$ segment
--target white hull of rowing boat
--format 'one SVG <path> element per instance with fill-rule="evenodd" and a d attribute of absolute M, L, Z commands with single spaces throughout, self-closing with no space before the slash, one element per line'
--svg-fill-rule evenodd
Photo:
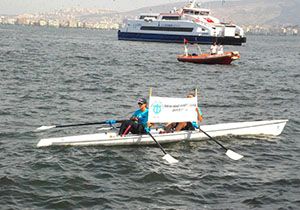
<path fill-rule="evenodd" d="M 148 135 L 128 135 L 124 137 L 119 136 L 114 132 L 107 132 L 109 133 L 88 134 L 84 135 L 70 136 L 66 137 L 50 138 L 42 139 L 38 142 L 37 147 L 55 146 L 62 145 L 83 145 L 99 145 L 106 146 L 129 145 L 142 145 L 155 144 L 152 138 Z M 247 122 L 227 123 L 212 125 L 204 125 L 200 128 L 207 133 L 212 137 L 224 136 L 229 135 L 234 135 L 238 136 L 243 135 L 255 135 L 253 136 L 264 135 L 277 136 L 282 132 L 288 120 L 272 120 L 268 121 L 257 121 Z M 177 142 L 185 140 L 194 141 L 203 140 L 208 138 L 204 133 L 197 131 L 183 131 L 171 133 L 160 134 L 155 130 L 152 134 L 158 142 L 162 144 L 165 143 Z"/>

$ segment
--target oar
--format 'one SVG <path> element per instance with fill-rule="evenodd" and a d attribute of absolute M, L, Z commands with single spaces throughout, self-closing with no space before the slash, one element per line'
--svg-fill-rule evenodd
<path fill-rule="evenodd" d="M 164 154 L 163 159 L 167 161 L 169 164 L 170 162 L 170 164 L 179 162 L 178 160 L 174 158 L 164 150 L 164 148 L 160 145 L 159 141 L 158 143 L 157 141 L 149 131 L 148 133 L 152 139 L 153 139 L 163 152 L 165 155 Z"/>
<path fill-rule="evenodd" d="M 230 158 L 234 160 L 238 160 L 244 157 L 244 156 L 237 153 L 229 149 L 228 149 L 216 140 L 213 138 L 199 127 L 199 130 L 202 132 L 212 140 L 215 142 L 225 150 L 226 152 L 225 154 Z"/>
<path fill-rule="evenodd" d="M 86 123 L 74 124 L 58 125 L 42 126 L 36 129 L 36 131 L 47 130 L 53 128 L 61 128 L 70 127 L 81 126 L 94 125 L 109 124 L 111 125 L 117 123 L 121 123 L 125 120 L 105 120 L 107 121 L 98 122 Z"/>

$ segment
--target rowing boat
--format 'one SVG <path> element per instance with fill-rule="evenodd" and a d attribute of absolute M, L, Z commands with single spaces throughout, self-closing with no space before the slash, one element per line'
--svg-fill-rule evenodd
<path fill-rule="evenodd" d="M 37 147 L 77 145 L 83 145 L 81 146 L 92 145 L 112 146 L 125 145 L 146 145 L 155 144 L 152 138 L 148 135 L 139 135 L 129 134 L 123 137 L 117 135 L 117 132 L 110 131 L 103 133 L 89 134 L 73 136 L 50 138 L 46 138 L 42 139 L 38 142 Z M 262 135 L 267 136 L 276 136 L 281 134 L 288 120 L 270 120 L 268 121 L 258 121 L 244 122 L 226 123 L 211 125 L 202 125 L 201 129 L 213 137 L 225 136 L 227 135 L 244 136 L 242 135 L 251 136 L 258 136 Z M 188 141 L 196 141 L 208 139 L 207 135 L 202 132 L 196 130 L 194 131 L 184 131 L 169 133 L 160 133 L 159 130 L 154 130 L 150 132 L 160 144 L 176 142 L 187 140 Z"/>

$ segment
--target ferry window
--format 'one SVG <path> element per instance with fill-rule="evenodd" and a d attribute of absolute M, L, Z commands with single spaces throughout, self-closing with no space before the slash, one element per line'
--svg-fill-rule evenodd
<path fill-rule="evenodd" d="M 197 11 L 196 10 L 195 15 L 199 15 L 199 12 Z"/>
<path fill-rule="evenodd" d="M 193 30 L 193 28 L 179 27 L 163 27 L 147 26 L 143 26 L 139 29 L 143 30 L 147 30 L 162 31 L 171 31 L 186 32 L 192 32 Z"/>
<path fill-rule="evenodd" d="M 189 10 L 185 10 L 184 13 L 189 14 L 193 14 L 193 11 Z"/>
<path fill-rule="evenodd" d="M 162 19 L 165 20 L 179 20 L 179 16 L 163 16 Z"/>
<path fill-rule="evenodd" d="M 157 16 L 145 15 L 142 16 L 141 15 L 139 19 L 152 18 L 158 19 L 157 18 Z"/>

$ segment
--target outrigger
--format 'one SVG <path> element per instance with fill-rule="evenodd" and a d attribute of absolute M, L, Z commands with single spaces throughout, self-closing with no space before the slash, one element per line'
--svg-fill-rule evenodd
<path fill-rule="evenodd" d="M 138 145 L 147 145 L 156 144 L 150 136 L 146 134 L 144 135 L 139 135 L 129 134 L 123 137 L 118 135 L 116 131 L 107 131 L 103 133 L 80 135 L 63 137 L 47 138 L 42 139 L 38 142 L 37 147 L 58 146 L 83 146 L 92 145 L 111 146 Z M 226 123 L 211 125 L 202 125 L 200 128 L 212 137 L 217 137 L 230 135 L 239 136 L 276 136 L 281 134 L 288 120 L 271 120 L 267 121 L 258 121 L 244 122 Z M 161 144 L 185 141 L 199 141 L 208 139 L 207 135 L 200 131 L 184 131 L 169 133 L 159 133 L 160 129 L 151 131 L 151 133 L 156 140 Z"/>
<path fill-rule="evenodd" d="M 226 123 L 211 125 L 194 126 L 198 130 L 181 130 L 181 131 L 165 133 L 162 129 L 151 129 L 151 131 L 145 128 L 146 134 L 135 134 L 119 135 L 112 124 L 121 123 L 125 120 L 110 120 L 101 122 L 63 125 L 41 126 L 36 130 L 45 130 L 53 128 L 61 128 L 77 126 L 109 124 L 112 129 L 108 131 L 99 133 L 72 136 L 49 138 L 42 139 L 38 142 L 37 147 L 62 146 L 86 146 L 90 145 L 113 146 L 136 145 L 146 145 L 157 144 L 164 154 L 163 159 L 170 163 L 177 163 L 178 161 L 165 151 L 161 144 L 185 141 L 198 141 L 206 139 L 210 139 L 219 145 L 225 152 L 228 157 L 234 160 L 240 160 L 244 156 L 227 148 L 213 137 L 217 137 L 229 135 L 240 136 L 277 136 L 282 132 L 288 120 L 279 120 L 257 121 L 244 122 Z M 157 123 L 176 122 L 194 122 L 197 118 L 194 114 L 194 110 L 198 108 L 197 102 L 197 90 L 195 90 L 196 96 L 191 98 L 176 98 L 156 97 L 152 96 L 152 90 L 150 87 L 149 102 L 149 122 Z"/>

